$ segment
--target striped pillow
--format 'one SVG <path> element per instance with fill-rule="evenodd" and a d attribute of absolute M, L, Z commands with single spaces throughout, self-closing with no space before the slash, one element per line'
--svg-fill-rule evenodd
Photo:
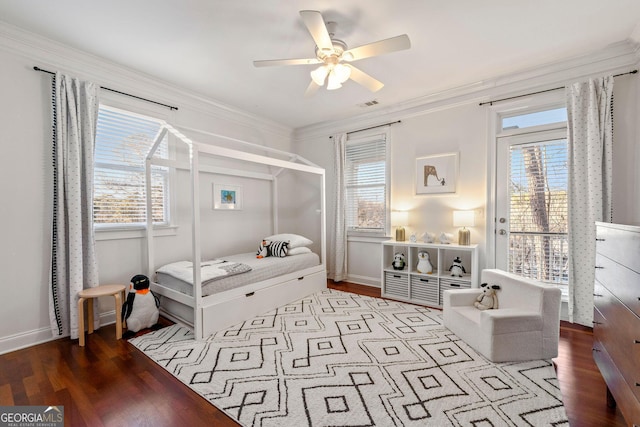
<path fill-rule="evenodd" d="M 281 241 L 272 241 L 267 248 L 268 252 L 268 256 L 279 257 L 286 257 L 287 255 L 289 242 Z"/>

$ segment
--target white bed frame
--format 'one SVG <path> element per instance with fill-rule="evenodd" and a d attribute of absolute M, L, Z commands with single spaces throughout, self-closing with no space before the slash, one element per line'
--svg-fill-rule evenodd
<path fill-rule="evenodd" d="M 147 205 L 146 234 L 149 278 L 153 278 L 155 273 L 152 212 L 151 205 L 151 166 L 156 165 L 191 171 L 192 235 L 193 289 L 194 296 L 190 296 L 163 286 L 152 281 L 151 286 L 152 291 L 162 296 L 161 312 L 170 319 L 193 326 L 195 338 L 202 341 L 215 332 L 326 288 L 325 183 L 325 170 L 295 154 L 224 136 L 190 128 L 181 129 L 223 139 L 288 158 L 284 160 L 208 144 L 196 143 L 168 123 L 163 123 L 146 158 L 145 166 Z M 204 297 L 202 295 L 200 262 L 201 258 L 199 176 L 202 172 L 266 180 L 272 182 L 273 212 L 273 231 L 278 234 L 277 195 L 278 176 L 286 169 L 313 174 L 319 178 L 321 199 L 320 220 L 321 238 L 320 265 L 274 278 Z M 280 168 L 272 174 L 206 165 L 200 165 L 199 159 L 201 155 L 237 160 Z M 189 152 L 189 162 L 153 158 L 160 144 L 167 133 L 174 135 L 177 140 L 186 144 Z"/>

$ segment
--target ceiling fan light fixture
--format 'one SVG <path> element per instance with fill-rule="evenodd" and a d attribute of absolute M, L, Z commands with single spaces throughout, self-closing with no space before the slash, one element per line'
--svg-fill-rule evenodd
<path fill-rule="evenodd" d="M 310 72 L 310 75 L 313 81 L 319 86 L 323 86 L 326 78 L 329 73 L 329 68 L 325 65 L 323 65 Z"/>
<path fill-rule="evenodd" d="M 329 73 L 328 77 L 327 86 L 327 90 L 335 90 L 341 88 L 342 86 L 340 79 L 336 74 L 334 69 Z"/>
<path fill-rule="evenodd" d="M 339 81 L 340 83 L 344 83 L 345 82 L 349 79 L 351 72 L 351 68 L 348 66 L 339 63 L 335 65 L 332 72 L 336 77 Z"/>

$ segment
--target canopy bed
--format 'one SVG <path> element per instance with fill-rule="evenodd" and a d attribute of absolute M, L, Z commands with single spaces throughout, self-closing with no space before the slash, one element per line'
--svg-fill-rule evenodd
<path fill-rule="evenodd" d="M 325 243 L 325 170 L 295 154 L 208 132 L 185 128 L 181 129 L 197 132 L 263 151 L 276 156 L 285 156 L 286 160 L 215 145 L 195 142 L 173 126 L 163 123 L 146 158 L 146 202 L 147 206 L 146 243 L 148 274 L 152 278 L 151 290 L 161 296 L 161 312 L 167 317 L 193 327 L 195 338 L 202 341 L 217 331 L 251 318 L 326 288 Z M 256 259 L 256 253 L 234 254 L 203 261 L 200 210 L 200 176 L 205 173 L 265 180 L 271 182 L 272 206 L 272 227 L 274 240 L 285 240 L 289 242 L 289 254 Z M 189 171 L 191 188 L 191 259 L 179 261 L 157 268 L 154 257 L 154 240 L 152 210 L 151 172 L 154 165 Z M 307 238 L 292 233 L 278 235 L 278 177 L 285 171 L 294 171 L 309 174 L 317 179 L 319 194 L 320 249 L 318 255 L 305 248 Z M 178 142 L 185 144 L 188 151 L 188 161 L 161 159 L 154 156 L 166 133 L 173 135 Z M 268 166 L 268 173 L 237 167 L 224 167 L 201 163 L 205 157 L 232 160 L 231 164 L 251 164 Z M 257 236 L 256 244 L 266 236 Z"/>

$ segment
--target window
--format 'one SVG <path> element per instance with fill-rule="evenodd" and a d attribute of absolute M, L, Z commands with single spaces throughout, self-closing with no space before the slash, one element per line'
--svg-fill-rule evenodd
<path fill-rule="evenodd" d="M 509 270 L 520 275 L 558 284 L 568 284 L 568 250 L 567 231 L 568 205 L 567 192 L 568 186 L 567 149 L 567 139 L 561 139 L 510 146 L 510 195 Z"/>
<path fill-rule="evenodd" d="M 346 223 L 348 231 L 385 234 L 388 214 L 388 191 L 387 142 L 387 133 L 358 138 L 350 138 L 346 143 L 345 164 L 346 207 Z"/>
<path fill-rule="evenodd" d="M 559 108 L 546 109 L 541 111 L 527 112 L 521 114 L 509 116 L 504 116 L 502 119 L 502 130 L 519 129 L 555 123 L 567 122 L 567 112 L 566 107 L 557 107 Z"/>
<path fill-rule="evenodd" d="M 99 109 L 96 137 L 94 176 L 94 222 L 97 228 L 113 228 L 127 226 L 140 226 L 146 222 L 145 169 L 145 157 L 151 147 L 161 125 L 162 121 L 130 112 L 101 105 Z M 152 166 L 152 207 L 154 224 L 169 225 L 168 192 L 168 168 Z M 162 158 L 168 158 L 168 140 L 165 136 L 155 156 Z"/>

